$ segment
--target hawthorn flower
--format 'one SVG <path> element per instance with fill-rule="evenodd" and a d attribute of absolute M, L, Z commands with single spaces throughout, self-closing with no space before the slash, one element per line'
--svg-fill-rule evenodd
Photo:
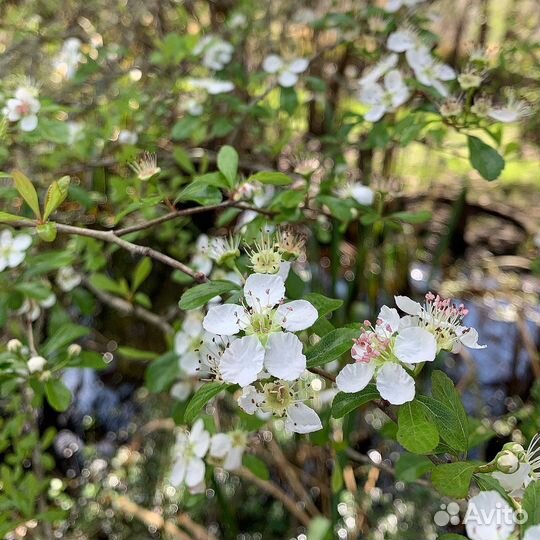
<path fill-rule="evenodd" d="M 412 8 L 419 4 L 425 0 L 387 0 L 387 1 L 384 7 L 385 11 L 392 13 L 396 12 L 403 7 Z"/>
<path fill-rule="evenodd" d="M 505 123 L 513 123 L 529 116 L 533 113 L 530 105 L 524 101 L 517 99 L 514 93 L 510 93 L 506 105 L 501 107 L 492 107 L 487 111 L 487 116 L 494 120 Z"/>
<path fill-rule="evenodd" d="M 398 29 L 389 35 L 387 42 L 387 47 L 390 51 L 401 53 L 421 46 L 420 36 L 416 30 L 411 26 L 407 26 Z"/>
<path fill-rule="evenodd" d="M 261 392 L 251 385 L 243 388 L 242 394 L 238 400 L 239 405 L 248 415 L 259 411 L 271 413 L 275 416 L 285 418 L 285 428 L 290 432 L 304 434 L 313 432 L 322 429 L 322 424 L 317 412 L 304 403 L 296 383 L 291 384 L 284 379 L 262 384 Z"/>
<path fill-rule="evenodd" d="M 531 482 L 540 480 L 540 432 L 532 440 L 526 451 L 521 445 L 514 443 L 507 443 L 495 459 L 495 462 L 498 470 L 490 473 L 513 498 L 522 498 L 524 491 Z"/>
<path fill-rule="evenodd" d="M 377 388 L 382 398 L 395 405 L 399 405 L 413 400 L 415 395 L 415 381 L 402 364 L 408 367 L 421 363 L 433 361 L 436 357 L 437 343 L 432 333 L 420 327 L 409 327 L 401 328 L 398 310 L 382 306 L 375 328 L 366 320 L 365 328 L 351 349 L 351 356 L 357 362 L 345 366 L 336 377 L 336 385 L 342 392 L 351 393 L 363 390 L 371 380 L 375 379 Z"/>
<path fill-rule="evenodd" d="M 202 458 L 206 455 L 210 442 L 210 434 L 204 429 L 204 425 L 202 419 L 198 419 L 194 424 L 190 432 L 184 431 L 180 432 L 177 436 L 175 449 L 176 457 L 171 475 L 171 485 L 176 486 L 184 484 L 193 492 L 199 492 L 202 486 L 204 489 L 205 464 Z"/>
<path fill-rule="evenodd" d="M 416 78 L 421 84 L 434 88 L 444 97 L 448 97 L 448 90 L 442 82 L 456 79 L 456 72 L 449 66 L 440 62 L 433 57 L 427 47 L 418 47 L 412 48 L 406 51 L 406 57 L 409 65 L 413 70 Z"/>
<path fill-rule="evenodd" d="M 459 97 L 453 96 L 449 96 L 440 106 L 439 110 L 442 116 L 449 118 L 458 116 L 462 114 L 463 110 L 463 100 Z"/>
<path fill-rule="evenodd" d="M 73 37 L 65 40 L 60 51 L 53 61 L 54 70 L 64 79 L 70 79 L 75 75 L 78 65 L 82 58 L 82 54 L 80 53 L 81 41 L 77 38 Z"/>
<path fill-rule="evenodd" d="M 234 48 L 230 43 L 223 40 L 216 36 L 208 35 L 202 38 L 195 47 L 193 51 L 195 55 L 203 54 L 202 64 L 209 69 L 218 71 L 221 70 L 231 61 Z"/>
<path fill-rule="evenodd" d="M 472 89 L 479 88 L 482 83 L 483 79 L 482 75 L 479 71 L 474 68 L 468 68 L 458 75 L 457 79 L 460 86 L 462 90 L 467 90 Z"/>
<path fill-rule="evenodd" d="M 14 268 L 23 262 L 26 250 L 30 247 L 32 240 L 31 236 L 24 234 L 20 234 L 14 237 L 9 229 L 5 229 L 0 234 L 0 272 L 7 268 Z"/>
<path fill-rule="evenodd" d="M 210 240 L 208 250 L 208 256 L 219 265 L 225 265 L 235 261 L 240 255 L 239 247 L 240 243 L 240 238 L 237 236 L 231 236 L 227 237 L 215 237 Z"/>
<path fill-rule="evenodd" d="M 263 62 L 262 67 L 266 73 L 278 75 L 278 83 L 283 87 L 293 87 L 298 81 L 298 75 L 306 71 L 309 65 L 309 60 L 302 58 L 298 58 L 288 62 L 285 61 L 278 55 L 273 54 L 266 57 Z"/>
<path fill-rule="evenodd" d="M 405 296 L 396 296 L 395 301 L 397 306 L 408 315 L 407 324 L 424 328 L 433 334 L 436 338 L 438 351 L 443 350 L 454 352 L 458 352 L 462 345 L 472 349 L 481 349 L 487 346 L 478 344 L 478 332 L 473 328 L 462 326 L 463 318 L 468 314 L 468 310 L 462 305 L 457 306 L 450 301 L 430 292 L 425 296 L 426 302 L 422 305 Z"/>
<path fill-rule="evenodd" d="M 16 91 L 14 97 L 8 100 L 3 110 L 4 116 L 11 122 L 19 122 L 19 126 L 22 131 L 29 132 L 34 130 L 38 124 L 38 119 L 37 114 L 42 106 L 37 98 L 37 89 L 26 87 L 19 87 Z"/>
<path fill-rule="evenodd" d="M 240 468 L 242 464 L 242 459 L 247 443 L 246 433 L 240 430 L 236 430 L 228 433 L 219 433 L 212 436 L 210 444 L 209 456 L 226 470 L 232 471 Z"/>
<path fill-rule="evenodd" d="M 488 97 L 482 96 L 476 98 L 473 104 L 470 109 L 472 113 L 481 118 L 486 118 L 492 109 L 493 109 L 491 101 Z"/>
<path fill-rule="evenodd" d="M 127 130 L 120 130 L 118 134 L 117 140 L 119 144 L 131 145 L 135 145 L 138 141 L 138 137 L 137 133 Z"/>
<path fill-rule="evenodd" d="M 285 260 L 284 253 L 281 248 L 279 242 L 274 239 L 273 235 L 263 232 L 255 243 L 253 248 L 246 247 L 246 251 L 250 259 L 250 266 L 255 273 L 264 274 L 277 274 L 286 282 L 291 266 L 291 262 Z"/>
<path fill-rule="evenodd" d="M 379 61 L 376 65 L 367 69 L 362 76 L 359 81 L 361 86 L 368 85 L 375 83 L 383 76 L 389 71 L 396 67 L 398 63 L 399 59 L 398 54 L 392 53 Z"/>
<path fill-rule="evenodd" d="M 384 86 L 377 83 L 366 84 L 361 86 L 359 94 L 359 98 L 362 103 L 371 106 L 370 110 L 364 115 L 365 119 L 371 122 L 375 122 L 381 119 L 386 112 L 392 111 L 409 100 L 410 92 L 403 79 L 401 72 L 398 70 L 391 70 L 384 77 Z"/>
<path fill-rule="evenodd" d="M 154 153 L 144 151 L 140 158 L 136 161 L 129 164 L 129 166 L 141 181 L 146 181 L 153 177 L 161 172 L 161 168 L 157 164 L 157 155 Z"/>
<path fill-rule="evenodd" d="M 288 226 L 278 229 L 276 236 L 276 246 L 281 252 L 283 257 L 287 260 L 295 260 L 301 257 L 305 252 L 306 236 L 304 234 L 296 232 L 293 227 Z"/>
<path fill-rule="evenodd" d="M 199 351 L 199 372 L 202 377 L 207 377 L 219 381 L 224 381 L 221 371 L 221 360 L 224 354 L 232 343 L 237 339 L 235 336 L 225 336 L 219 335 L 209 332 L 205 332 L 202 338 L 202 342 Z"/>
<path fill-rule="evenodd" d="M 373 204 L 375 193 L 370 187 L 358 182 L 349 182 L 337 190 L 337 195 L 341 198 L 352 198 L 359 204 L 365 206 L 370 206 Z"/>
<path fill-rule="evenodd" d="M 201 78 L 199 79 L 190 79 L 189 81 L 191 85 L 195 88 L 199 88 L 205 90 L 211 95 L 216 95 L 231 92 L 234 88 L 234 84 L 230 81 L 218 79 L 210 78 Z"/>
<path fill-rule="evenodd" d="M 264 368 L 275 377 L 291 381 L 297 379 L 306 368 L 306 358 L 302 352 L 302 342 L 292 333 L 308 328 L 316 321 L 318 314 L 313 305 L 304 299 L 283 303 L 285 292 L 285 283 L 279 275 L 253 274 L 248 277 L 244 286 L 244 305 L 226 304 L 211 307 L 203 322 L 204 329 L 217 335 L 230 336 L 243 332 L 244 336 L 232 342 L 222 355 L 219 367 L 224 381 L 245 386 L 256 380 L 258 375 Z"/>
<path fill-rule="evenodd" d="M 466 530 L 470 540 L 508 540 L 514 531 L 515 527 L 515 523 L 513 517 L 513 509 L 505 499 L 496 491 L 485 491 L 469 499 L 468 508 L 464 519 Z"/>
<path fill-rule="evenodd" d="M 62 291 L 67 292 L 71 291 L 81 283 L 82 279 L 81 275 L 77 273 L 73 267 L 67 266 L 59 269 L 56 276 L 56 282 Z"/>
<path fill-rule="evenodd" d="M 46 359 L 40 356 L 33 356 L 27 361 L 27 366 L 29 373 L 33 374 L 34 373 L 43 371 L 44 368 L 47 362 Z"/>

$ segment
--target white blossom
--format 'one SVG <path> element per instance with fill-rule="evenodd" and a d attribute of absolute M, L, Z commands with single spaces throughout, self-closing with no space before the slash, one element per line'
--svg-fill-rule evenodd
<path fill-rule="evenodd" d="M 515 526 L 513 519 L 513 509 L 505 499 L 496 491 L 484 491 L 470 499 L 465 519 L 466 530 L 470 540 L 508 540 L 511 536 L 514 530 Z"/>
<path fill-rule="evenodd" d="M 230 81 L 211 78 L 202 78 L 198 79 L 190 79 L 189 81 L 191 85 L 195 88 L 199 88 L 207 91 L 209 94 L 214 95 L 231 92 L 234 88 L 234 84 Z"/>
<path fill-rule="evenodd" d="M 205 234 L 200 234 L 195 243 L 195 252 L 192 256 L 190 264 L 193 269 L 206 275 L 209 275 L 213 266 L 212 260 L 209 255 L 209 237 Z"/>
<path fill-rule="evenodd" d="M 171 485 L 178 486 L 184 484 L 191 490 L 198 489 L 199 486 L 204 483 L 205 471 L 205 464 L 202 458 L 206 455 L 210 442 L 210 434 L 204 429 L 204 425 L 202 419 L 198 419 L 194 424 L 190 432 L 182 431 L 177 435 L 175 451 L 176 456 L 171 476 Z"/>
<path fill-rule="evenodd" d="M 418 326 L 426 329 L 434 335 L 437 341 L 438 350 L 444 350 L 458 352 L 462 345 L 474 349 L 485 348 L 485 345 L 478 345 L 478 332 L 473 328 L 467 327 L 462 324 L 464 317 L 468 314 L 468 310 L 462 305 L 457 306 L 450 301 L 432 293 L 427 293 L 424 306 L 405 296 L 396 296 L 395 301 L 397 306 L 409 316 L 402 324 L 407 324 L 411 326 Z"/>
<path fill-rule="evenodd" d="M 368 68 L 363 74 L 359 81 L 359 85 L 369 85 L 375 83 L 383 76 L 389 71 L 396 67 L 398 63 L 399 59 L 398 54 L 392 53 L 379 61 L 375 66 Z"/>
<path fill-rule="evenodd" d="M 118 134 L 118 138 L 117 139 L 119 144 L 128 145 L 134 145 L 138 142 L 138 137 L 137 133 L 127 130 L 120 130 Z"/>
<path fill-rule="evenodd" d="M 420 37 L 414 28 L 407 26 L 399 29 L 389 35 L 387 42 L 387 48 L 392 51 L 400 53 L 405 52 L 411 49 L 418 48 L 421 44 Z"/>
<path fill-rule="evenodd" d="M 487 113 L 487 116 L 494 120 L 505 123 L 513 123 L 529 116 L 532 114 L 532 109 L 530 105 L 524 101 L 518 100 L 514 93 L 510 92 L 506 105 L 497 107 L 490 107 Z"/>
<path fill-rule="evenodd" d="M 28 132 L 32 131 L 38 126 L 38 119 L 37 114 L 42 106 L 37 98 L 37 90 L 26 87 L 19 87 L 16 91 L 14 97 L 8 100 L 3 110 L 4 116 L 11 122 L 19 122 L 20 130 Z"/>
<path fill-rule="evenodd" d="M 336 377 L 336 385 L 342 392 L 353 393 L 363 390 L 375 378 L 377 388 L 382 398 L 393 404 L 399 405 L 414 399 L 415 393 L 415 381 L 404 367 L 435 360 L 437 345 L 434 336 L 425 329 L 417 327 L 401 328 L 401 321 L 397 310 L 382 306 L 375 328 L 366 322 L 366 327 L 351 349 L 351 356 L 357 362 L 345 366 Z"/>
<path fill-rule="evenodd" d="M 81 275 L 76 272 L 74 268 L 70 266 L 66 266 L 59 269 L 56 276 L 56 282 L 62 291 L 67 292 L 71 291 L 81 283 L 82 279 Z"/>
<path fill-rule="evenodd" d="M 227 304 L 211 307 L 203 322 L 204 329 L 217 335 L 230 336 L 243 332 L 245 336 L 232 342 L 222 355 L 220 363 L 220 371 L 224 381 L 245 386 L 256 380 L 259 373 L 264 367 L 273 376 L 287 380 L 296 380 L 306 368 L 306 359 L 302 351 L 302 343 L 293 333 L 310 327 L 318 317 L 317 310 L 307 301 L 301 299 L 282 304 L 286 288 L 283 280 L 279 275 L 253 274 L 248 277 L 244 286 L 244 297 L 245 305 Z"/>
<path fill-rule="evenodd" d="M 65 40 L 61 49 L 53 61 L 53 69 L 63 78 L 70 79 L 75 75 L 78 65 L 82 59 L 82 55 L 80 51 L 81 46 L 81 42 L 78 38 L 72 37 Z"/>
<path fill-rule="evenodd" d="M 13 268 L 22 263 L 25 257 L 25 252 L 30 246 L 32 242 L 31 236 L 24 234 L 20 234 L 14 237 L 9 229 L 5 229 L 0 234 L 0 272 L 7 268 Z"/>
<path fill-rule="evenodd" d="M 370 206 L 373 204 L 375 193 L 370 187 L 358 182 L 350 182 L 337 189 L 337 195 L 341 198 L 352 198 L 359 204 L 366 206 Z"/>
<path fill-rule="evenodd" d="M 247 438 L 244 432 L 238 430 L 228 433 L 218 433 L 212 436 L 210 446 L 209 455 L 226 470 L 235 470 L 240 468 L 242 464 L 242 459 L 247 443 Z"/>
<path fill-rule="evenodd" d="M 384 77 L 384 86 L 377 83 L 371 83 L 362 85 L 360 89 L 359 96 L 360 101 L 365 104 L 371 106 L 369 110 L 363 117 L 370 122 L 375 122 L 381 119 L 386 112 L 392 111 L 407 101 L 410 96 L 410 92 L 403 79 L 401 72 L 398 70 L 391 70 Z"/>
<path fill-rule="evenodd" d="M 195 55 L 203 55 L 202 63 L 207 68 L 218 71 L 223 69 L 231 60 L 235 48 L 229 43 L 216 36 L 211 35 L 207 35 L 200 40 L 193 51 Z"/>
<path fill-rule="evenodd" d="M 262 65 L 264 72 L 278 75 L 278 83 L 283 87 L 293 87 L 298 81 L 298 75 L 306 71 L 309 65 L 309 60 L 302 58 L 298 58 L 288 62 L 283 60 L 280 56 L 274 54 L 266 57 Z"/>
<path fill-rule="evenodd" d="M 433 57 L 427 47 L 422 47 L 410 48 L 406 52 L 406 56 L 409 66 L 413 69 L 416 79 L 423 85 L 435 88 L 443 97 L 447 97 L 449 93 L 447 88 L 443 81 L 448 81 L 456 79 L 456 72 L 449 66 L 440 62 Z"/>

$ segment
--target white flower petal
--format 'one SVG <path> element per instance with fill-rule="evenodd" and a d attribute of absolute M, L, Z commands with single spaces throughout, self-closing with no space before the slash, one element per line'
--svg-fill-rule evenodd
<path fill-rule="evenodd" d="M 285 285 L 283 279 L 276 275 L 254 273 L 248 277 L 244 286 L 244 294 L 246 302 L 250 307 L 256 310 L 260 310 L 261 308 L 272 307 L 278 304 L 283 300 L 285 293 Z"/>
<path fill-rule="evenodd" d="M 391 363 L 387 363 L 382 366 L 376 376 L 376 385 L 381 397 L 392 404 L 399 405 L 413 400 L 415 395 L 415 383 L 413 378 L 402 367 L 397 364 Z"/>
<path fill-rule="evenodd" d="M 540 525 L 536 525 L 531 527 L 527 529 L 523 538 L 523 540 L 536 540 L 540 539 Z"/>
<path fill-rule="evenodd" d="M 222 356 L 220 362 L 220 370 L 222 377 L 225 382 L 246 386 L 255 381 L 259 372 L 263 369 L 265 355 L 265 351 L 258 339 L 254 336 L 246 336 L 233 342 L 225 351 Z"/>
<path fill-rule="evenodd" d="M 294 86 L 297 83 L 298 79 L 298 75 L 295 73 L 286 70 L 281 73 L 278 78 L 278 81 L 281 86 L 286 88 Z"/>
<path fill-rule="evenodd" d="M 349 364 L 344 367 L 336 377 L 336 384 L 339 390 L 346 393 L 353 393 L 363 390 L 372 379 L 375 371 L 375 366 L 374 362 L 364 363 L 366 362 L 358 362 L 353 364 Z"/>
<path fill-rule="evenodd" d="M 203 482 L 205 475 L 205 463 L 201 458 L 195 457 L 190 459 L 187 465 L 186 470 L 185 479 L 185 483 L 188 487 L 193 488 Z"/>
<path fill-rule="evenodd" d="M 25 117 L 21 119 L 19 125 L 22 131 L 28 132 L 32 131 L 37 127 L 38 123 L 38 119 L 36 115 L 32 114 L 32 115 L 25 116 Z"/>
<path fill-rule="evenodd" d="M 272 375 L 278 378 L 289 381 L 296 380 L 306 370 L 306 358 L 302 351 L 302 343 L 293 333 L 272 333 L 268 339 L 266 353 L 264 359 L 264 365 L 267 371 Z"/>
<path fill-rule="evenodd" d="M 196 456 L 202 458 L 206 453 L 208 449 L 210 441 L 210 437 L 209 433 L 205 430 L 204 425 L 202 419 L 198 419 L 193 425 L 189 435 L 189 443 L 192 449 Z"/>
<path fill-rule="evenodd" d="M 232 448 L 232 439 L 228 434 L 224 433 L 218 433 L 212 436 L 211 440 L 209 453 L 211 457 L 219 459 L 223 459 Z"/>
<path fill-rule="evenodd" d="M 287 412 L 287 417 L 285 421 L 285 428 L 289 431 L 302 434 L 310 433 L 322 429 L 322 423 L 317 413 L 312 409 L 303 403 L 296 403 L 288 407 Z"/>
<path fill-rule="evenodd" d="M 493 119 L 505 123 L 509 123 L 516 122 L 520 117 L 518 112 L 514 110 L 507 108 L 502 107 L 500 108 L 491 108 L 488 113 L 488 116 Z"/>
<path fill-rule="evenodd" d="M 416 46 L 417 42 L 417 37 L 415 33 L 407 29 L 400 29 L 390 34 L 387 43 L 387 48 L 392 51 L 397 52 L 404 52 Z"/>
<path fill-rule="evenodd" d="M 425 362 L 430 362 L 435 359 L 437 351 L 437 344 L 435 336 L 425 329 L 418 327 L 410 327 L 399 331 L 394 346 L 394 352 L 396 357 L 401 361 L 407 364 L 415 364 Z"/>
<path fill-rule="evenodd" d="M 487 347 L 486 345 L 482 345 L 478 344 L 478 333 L 476 329 L 467 327 L 456 327 L 456 332 L 462 344 L 469 348 L 476 349 L 482 349 Z"/>
<path fill-rule="evenodd" d="M 226 470 L 233 471 L 239 469 L 242 465 L 242 460 L 244 452 L 244 447 L 233 447 L 227 454 L 223 463 L 223 468 Z"/>
<path fill-rule="evenodd" d="M 401 310 L 409 315 L 419 315 L 422 311 L 422 307 L 419 303 L 414 301 L 406 296 L 395 296 L 394 299 L 397 306 Z"/>
<path fill-rule="evenodd" d="M 209 332 L 220 335 L 234 335 L 247 326 L 247 320 L 245 311 L 242 306 L 234 304 L 225 304 L 211 307 L 208 312 L 203 321 L 203 328 Z"/>
<path fill-rule="evenodd" d="M 465 519 L 466 530 L 470 540 L 508 540 L 514 531 L 515 524 L 511 517 L 513 512 L 510 506 L 497 491 L 484 491 L 470 499 L 467 512 Z"/>
<path fill-rule="evenodd" d="M 288 331 L 295 332 L 303 330 L 312 326 L 318 318 L 318 313 L 315 307 L 309 302 L 305 300 L 295 300 L 279 306 L 277 310 L 277 316 L 282 327 Z"/>
<path fill-rule="evenodd" d="M 176 487 L 180 486 L 183 482 L 185 477 L 186 471 L 186 463 L 185 459 L 183 455 L 179 455 L 174 463 L 173 469 L 172 469 L 170 481 L 172 485 Z"/>
<path fill-rule="evenodd" d="M 377 318 L 377 326 L 382 327 L 385 331 L 389 327 L 391 333 L 395 332 L 399 328 L 400 322 L 400 316 L 395 308 L 390 308 L 387 306 L 383 306 L 380 311 Z"/>
<path fill-rule="evenodd" d="M 360 183 L 357 182 L 352 185 L 351 190 L 351 195 L 354 200 L 359 204 L 366 206 L 370 206 L 373 204 L 375 193 L 371 188 Z"/>
<path fill-rule="evenodd" d="M 240 396 L 237 401 L 239 406 L 248 414 L 254 414 L 258 409 L 260 404 L 264 399 L 264 394 L 258 392 L 256 388 L 251 385 L 247 385 L 249 386 L 244 387 Z"/>
<path fill-rule="evenodd" d="M 376 122 L 382 118 L 387 110 L 385 106 L 383 105 L 376 105 L 371 108 L 364 116 L 365 120 L 369 121 L 370 122 Z"/>
<path fill-rule="evenodd" d="M 286 281 L 290 272 L 291 266 L 291 262 L 289 261 L 282 261 L 280 264 L 279 270 L 277 274 L 278 276 L 282 278 L 284 282 Z"/>
<path fill-rule="evenodd" d="M 297 74 L 302 73 L 306 71 L 309 65 L 309 61 L 306 59 L 302 58 L 298 58 L 289 63 L 288 67 L 287 65 L 287 70 L 293 73 Z"/>
<path fill-rule="evenodd" d="M 283 60 L 277 55 L 268 55 L 264 60 L 262 66 L 263 70 L 268 73 L 276 73 L 283 65 Z"/>
<path fill-rule="evenodd" d="M 181 354 L 179 360 L 179 365 L 181 369 L 184 374 L 189 376 L 193 376 L 197 375 L 200 369 L 200 355 L 194 351 L 188 351 Z"/>
<path fill-rule="evenodd" d="M 191 392 L 192 386 L 189 382 L 180 381 L 176 383 L 171 387 L 170 391 L 170 395 L 175 399 L 179 401 L 185 401 L 189 396 Z"/>
<path fill-rule="evenodd" d="M 12 244 L 13 248 L 17 250 L 22 251 L 26 250 L 32 243 L 32 238 L 30 235 L 24 234 L 18 234 L 14 239 Z"/>
<path fill-rule="evenodd" d="M 516 472 L 510 474 L 506 474 L 501 472 L 493 472 L 492 476 L 497 479 L 503 488 L 509 493 L 520 489 L 524 487 L 531 472 L 531 466 L 528 464 L 522 463 Z"/>

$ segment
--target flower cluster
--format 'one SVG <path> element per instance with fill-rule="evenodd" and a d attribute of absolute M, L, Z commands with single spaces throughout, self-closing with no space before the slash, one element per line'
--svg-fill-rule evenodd
<path fill-rule="evenodd" d="M 38 119 L 37 114 L 41 108 L 41 104 L 37 98 L 38 92 L 36 88 L 28 87 L 19 87 L 16 91 L 13 98 L 7 100 L 6 104 L 2 112 L 9 122 L 19 122 L 19 126 L 22 131 L 29 132 L 35 130 L 38 124 Z"/>
<path fill-rule="evenodd" d="M 216 36 L 210 35 L 205 36 L 198 42 L 193 51 L 195 55 L 202 55 L 202 62 L 205 67 L 216 71 L 220 71 L 231 61 L 234 50 L 234 47 L 228 42 Z"/>
<path fill-rule="evenodd" d="M 278 55 L 273 54 L 266 57 L 263 62 L 262 67 L 265 72 L 271 74 L 276 74 L 279 85 L 286 88 L 294 86 L 298 81 L 299 75 L 305 72 L 309 65 L 309 61 L 304 58 L 298 58 L 290 61 L 286 61 Z"/>
<path fill-rule="evenodd" d="M 385 306 L 381 309 L 375 326 L 366 320 L 360 337 L 356 339 L 351 350 L 351 355 L 355 363 L 346 365 L 337 376 L 336 383 L 341 392 L 351 393 L 363 390 L 371 380 L 375 379 L 377 388 L 382 398 L 393 404 L 399 405 L 413 400 L 415 395 L 415 382 L 413 376 L 416 366 L 434 361 L 438 352 L 442 350 L 455 352 L 461 344 L 473 348 L 481 348 L 477 341 L 478 337 L 476 330 L 463 326 L 462 321 L 467 312 L 463 305 L 455 306 L 450 300 L 428 293 L 426 297 L 426 303 L 422 305 L 404 296 L 395 297 L 397 306 L 407 314 L 401 317 L 396 309 Z"/>
<path fill-rule="evenodd" d="M 235 470 L 241 467 L 243 454 L 247 444 L 247 434 L 239 430 L 232 431 L 228 433 L 218 433 L 211 435 L 205 428 L 203 422 L 200 418 L 193 425 L 191 431 L 182 430 L 177 434 L 175 449 L 175 458 L 170 480 L 172 485 L 176 486 L 185 485 L 191 493 L 201 493 L 205 488 L 206 463 L 221 467 L 227 470 Z"/>

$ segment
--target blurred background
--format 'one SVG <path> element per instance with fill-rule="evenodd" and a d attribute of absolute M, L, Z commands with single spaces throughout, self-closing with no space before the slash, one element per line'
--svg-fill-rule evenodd
<path fill-rule="evenodd" d="M 471 415 L 478 419 L 476 459 L 490 459 L 517 430 L 530 438 L 540 426 L 540 121 L 536 111 L 518 123 L 494 127 L 491 134 L 507 164 L 498 180 L 488 182 L 470 167 L 466 141 L 458 130 L 430 118 L 438 100 L 419 103 L 426 115 L 420 120 L 392 119 L 405 122 L 397 133 L 384 122 L 373 125 L 362 120 L 364 110 L 355 95 L 355 84 L 365 69 L 379 60 L 390 20 L 382 2 L 332 0 L 255 2 L 236 0 L 137 1 L 5 0 L 0 3 L 0 90 L 3 104 L 22 83 L 38 89 L 41 103 L 38 128 L 22 135 L 3 122 L 0 140 L 0 170 L 22 169 L 42 186 L 65 174 L 72 178 L 68 202 L 59 211 L 58 221 L 105 229 L 153 216 L 157 186 L 131 179 L 129 165 L 143 149 L 156 153 L 161 172 L 160 185 L 175 194 L 194 177 L 215 169 L 216 153 L 225 144 L 234 145 L 240 156 L 240 169 L 245 176 L 269 168 L 285 172 L 319 192 L 357 180 L 385 194 L 378 212 L 411 214 L 396 228 L 359 218 L 335 201 L 328 201 L 329 214 L 309 221 L 307 252 L 288 284 L 292 298 L 313 290 L 345 301 L 332 320 L 344 324 L 371 318 L 397 293 L 420 297 L 431 290 L 464 301 L 469 309 L 467 324 L 476 328 L 487 348 L 441 359 L 438 363 L 456 380 Z M 84 238 L 63 239 L 54 248 L 73 252 L 83 283 L 65 293 L 52 283 L 58 302 L 41 321 L 42 328 L 68 319 L 91 329 L 84 345 L 105 355 L 106 369 L 68 368 L 62 378 L 75 395 L 71 407 L 61 414 L 46 405 L 39 419 L 41 432 L 55 428 L 48 468 L 53 478 L 49 494 L 66 516 L 55 530 L 55 538 L 122 539 L 174 538 L 177 534 L 163 529 L 162 518 L 188 524 L 189 538 L 216 540 L 324 539 L 314 529 L 309 537 L 278 500 L 233 473 L 221 471 L 201 496 L 181 493 L 167 483 L 174 439 L 169 422 L 180 421 L 186 404 L 169 392 L 180 373 L 146 368 L 175 349 L 161 326 L 113 309 L 99 291 L 154 309 L 176 332 L 185 316 L 176 304 L 189 282 L 180 274 L 155 264 L 134 301 L 120 282 L 133 271 L 134 261 L 125 253 Z M 250 453 L 264 464 L 262 475 L 291 492 L 285 459 L 321 511 L 332 519 L 332 537 L 342 539 L 435 539 L 441 530 L 460 532 L 459 527 L 434 523 L 433 516 L 447 501 L 411 480 L 410 470 L 426 466 L 422 460 L 405 463 L 383 414 L 372 410 L 350 415 L 329 431 L 310 436 L 310 443 L 263 429 L 253 436 Z M 530 104 L 537 105 L 540 91 L 540 12 L 537 0 L 443 0 L 423 3 L 422 21 L 439 40 L 436 51 L 445 62 L 458 70 L 476 48 L 485 48 L 491 66 L 481 88 L 496 98 L 515 88 Z M 232 231 L 245 216 L 231 209 L 183 218 L 144 232 L 137 239 L 196 267 L 197 238 Z M 274 54 L 311 60 L 299 86 L 284 88 L 269 84 L 261 64 L 266 56 Z M 192 52 L 203 35 L 217 35 L 234 46 L 231 62 L 215 76 Z M 263 207 L 280 196 L 282 221 L 299 221 L 299 200 L 277 193 L 259 193 Z M 8 181 L 0 179 L 0 194 L 4 211 L 20 213 L 22 204 Z M 337 453 L 325 443 L 330 436 L 337 446 L 347 440 L 354 453 Z M 266 222 L 263 215 L 248 223 L 246 235 L 253 234 Z M 21 526 L 7 538 L 33 537 L 32 527 Z M 2 395 L 2 416 L 13 407 L 8 396 Z M 2 422 L 6 442 L 0 452 L 5 458 L 10 442 Z M 176 202 L 176 209 L 195 205 L 194 200 Z M 277 437 L 285 453 L 276 453 L 273 437 Z M 126 497 L 111 505 L 110 492 Z M 65 42 L 73 37 L 79 42 L 73 51 Z M 4 279 L 2 297 L 8 298 L 9 282 Z M 107 276 L 108 286 L 95 279 L 96 274 Z M 368 455 L 379 467 L 357 457 Z M 2 315 L 6 338 L 10 326 Z"/>

